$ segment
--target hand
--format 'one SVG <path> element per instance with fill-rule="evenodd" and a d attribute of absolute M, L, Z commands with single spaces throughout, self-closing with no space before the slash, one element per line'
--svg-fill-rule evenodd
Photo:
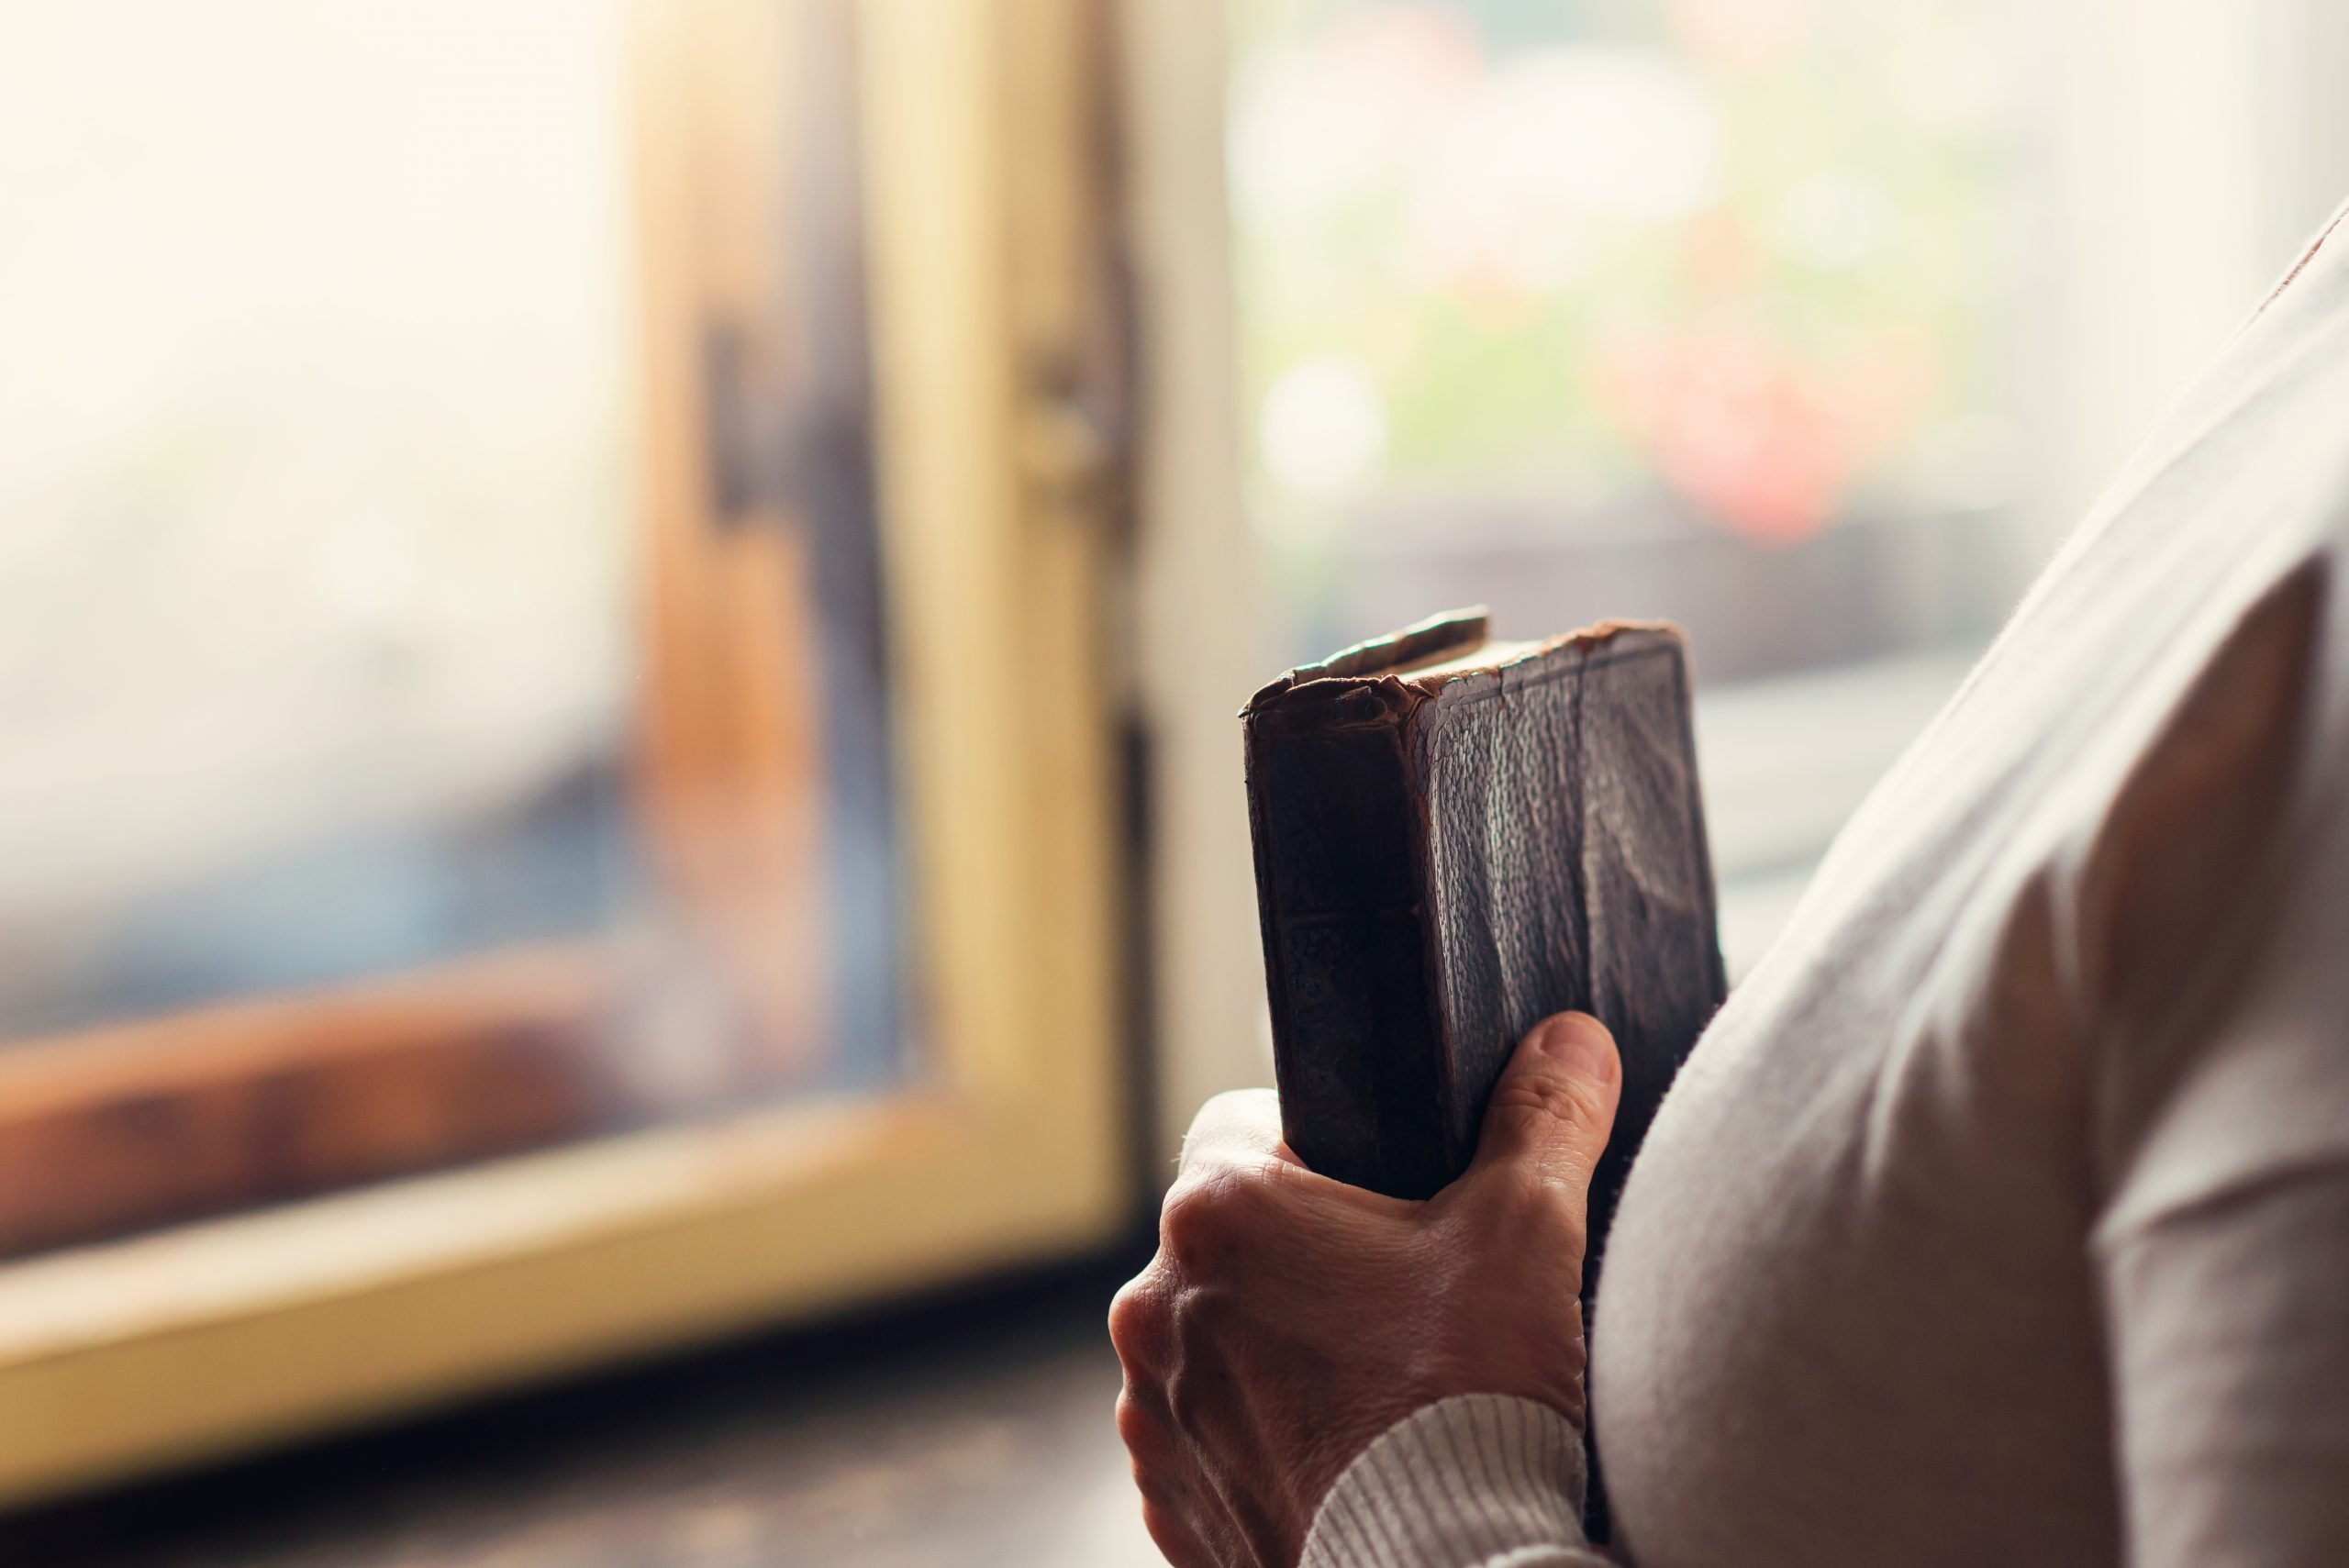
<path fill-rule="evenodd" d="M 1579 1300 L 1587 1182 L 1608 1138 L 1620 1092 L 1620 1065 L 1610 1036 L 1594 1018 L 1569 1013 L 1543 1021 L 1521 1041 L 1493 1094 L 1472 1168 L 1426 1203 L 1390 1199 L 1312 1173 L 1282 1144 L 1275 1096 L 1260 1089 L 1214 1098 L 1195 1120 L 1163 1209 L 1158 1256 L 1112 1303 L 1108 1329 L 1126 1373 L 1117 1423 L 1132 1458 L 1150 1534 L 1175 1568 L 1288 1568 L 1297 1561 L 1316 1508 L 1347 1463 L 1395 1422 L 1429 1403 L 1459 1394 L 1497 1393 L 1540 1400 L 1583 1425 L 1583 1326 Z"/>

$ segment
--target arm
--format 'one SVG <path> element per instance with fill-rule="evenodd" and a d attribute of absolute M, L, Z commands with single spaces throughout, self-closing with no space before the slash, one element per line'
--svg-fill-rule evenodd
<path fill-rule="evenodd" d="M 1612 1121 L 1620 1075 L 1611 1040 L 1595 1019 L 1566 1014 L 1537 1027 L 1520 1045 L 1492 1097 L 1474 1165 L 1457 1183 L 1424 1204 L 1388 1199 L 1307 1171 L 1281 1143 L 1276 1102 L 1264 1090 L 1220 1096 L 1196 1121 L 1163 1214 L 1159 1254 L 1112 1306 L 1109 1329 L 1127 1373 L 1118 1412 L 1153 1540 L 1179 1568 L 1574 1568 L 1602 1562 L 1580 1536 L 1584 1351 L 1579 1297 L 1586 1186 Z"/>
<path fill-rule="evenodd" d="M 2255 1568 L 2306 1568 L 2349 1562 L 2349 1164 L 2280 1173 L 2272 1181 L 2200 1200 L 2108 1241 L 2103 1259 L 2115 1367 L 2120 1466 L 2130 1562 L 2136 1568 L 2176 1568 L 2224 1562 Z"/>
<path fill-rule="evenodd" d="M 2349 912 L 2349 811 L 2336 811 L 2332 831 L 2301 842 L 2285 906 L 2254 947 L 2227 1005 L 2208 1013 L 2179 1008 L 2166 1029 L 2147 1009 L 2108 1045 L 2105 1106 L 2114 1177 L 2094 1235 L 2114 1381 L 2117 1461 L 2131 1562 L 2137 1568 L 2175 1568 L 2221 1562 L 2260 1568 L 2349 1563 L 2349 965 L 2342 952 L 2343 912 Z"/>
<path fill-rule="evenodd" d="M 2115 1462 L 2129 1561 L 2136 1568 L 2303 1568 L 2349 1562 L 2349 694 L 2330 557 L 2318 556 L 2250 610 L 2110 813 L 2082 884 L 2087 977 L 2102 972 L 2093 1112 L 2099 1201 L 2091 1242 L 2101 1290 L 2113 1392 Z"/>

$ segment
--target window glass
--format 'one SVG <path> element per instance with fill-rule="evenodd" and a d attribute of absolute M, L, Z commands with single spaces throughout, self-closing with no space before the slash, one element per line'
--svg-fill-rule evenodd
<path fill-rule="evenodd" d="M 616 798 L 630 691 L 626 129 L 612 0 L 573 6 L 95 6 L 17 8 L 0 48 L 0 179 L 17 240 L 0 249 L 0 400 L 10 434 L 0 466 L 0 1021 L 15 1034 L 412 963 L 479 943 L 554 934 L 609 920 L 632 896 Z"/>
<path fill-rule="evenodd" d="M 1542 636 L 1607 618 L 1668 618 L 1687 630 L 1698 687 L 1698 735 L 1728 958 L 1735 973 L 1768 945 L 1834 830 L 1949 690 L 2020 588 L 2017 520 L 2024 430 L 2015 384 L 2018 104 L 1997 7 L 1987 0 L 1236 0 L 1227 137 L 1252 517 L 1270 583 L 1276 647 L 1297 662 L 1461 604 L 1489 605 L 1500 636 Z"/>
<path fill-rule="evenodd" d="M 2007 380 L 2011 112 L 1989 7 L 1970 0 L 1238 0 L 1228 145 L 1257 518 L 1273 565 L 1286 649 L 1308 655 L 1458 601 L 1491 603 L 1505 634 L 1535 636 L 1606 616 L 1668 616 L 1689 629 L 1702 681 L 1728 683 L 1979 636 L 2012 591 L 1992 540 L 2015 482 L 2017 436 Z"/>
<path fill-rule="evenodd" d="M 56 1188 L 0 1201 L 0 1253 L 740 1105 L 755 1096 L 893 1082 L 903 1070 L 897 863 L 866 394 L 860 198 L 847 8 L 825 0 L 686 14 L 610 0 L 110 0 L 0 9 L 0 1133 L 53 1161 Z M 656 59 L 632 42 L 645 17 L 669 18 L 676 48 Z"/>

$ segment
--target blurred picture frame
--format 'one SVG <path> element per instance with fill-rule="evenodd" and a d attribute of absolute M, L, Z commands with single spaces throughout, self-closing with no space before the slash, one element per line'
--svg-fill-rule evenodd
<path fill-rule="evenodd" d="M 874 504 L 892 684 L 886 710 L 905 865 L 903 1068 L 874 1081 L 718 1107 L 673 1084 L 639 1085 L 656 1115 L 622 1132 L 545 1093 L 574 1050 L 613 1051 L 614 1033 L 712 1029 L 707 996 L 788 1082 L 796 1001 L 786 951 L 828 913 L 793 904 L 816 843 L 784 784 L 807 705 L 789 700 L 778 620 L 815 587 L 756 471 L 776 431 L 762 404 L 782 225 L 746 194 L 773 189 L 793 152 L 772 106 L 800 0 L 638 0 L 633 14 L 642 313 L 640 428 L 648 708 L 630 782 L 655 880 L 690 934 L 700 988 L 645 987 L 663 956 L 593 938 L 492 953 L 395 979 L 111 1029 L 98 1050 L 0 1062 L 0 1162 L 19 1173 L 0 1210 L 22 1256 L 0 1265 L 0 1503 L 48 1496 L 1096 1245 L 1119 1231 L 1131 1207 L 1120 1052 L 1125 917 L 1114 691 L 1098 615 L 1118 549 L 1114 302 L 1107 299 L 1094 8 L 1077 0 L 863 0 L 843 106 L 856 128 Z M 258 1105 L 296 1108 L 311 1152 L 191 1159 L 189 1140 L 114 1139 L 109 1127 L 235 1125 Z"/>

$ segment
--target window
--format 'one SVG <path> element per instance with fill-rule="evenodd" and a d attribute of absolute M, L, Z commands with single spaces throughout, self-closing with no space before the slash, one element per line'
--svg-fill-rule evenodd
<path fill-rule="evenodd" d="M 0 197 L 29 242 L 0 254 L 0 402 L 18 436 L 0 459 L 0 1497 L 22 1496 L 1092 1242 L 1120 1220 L 1110 704 L 1093 651 L 1113 450 L 1097 438 L 1097 216 L 1081 7 L 761 0 L 123 3 L 0 18 Z"/>

